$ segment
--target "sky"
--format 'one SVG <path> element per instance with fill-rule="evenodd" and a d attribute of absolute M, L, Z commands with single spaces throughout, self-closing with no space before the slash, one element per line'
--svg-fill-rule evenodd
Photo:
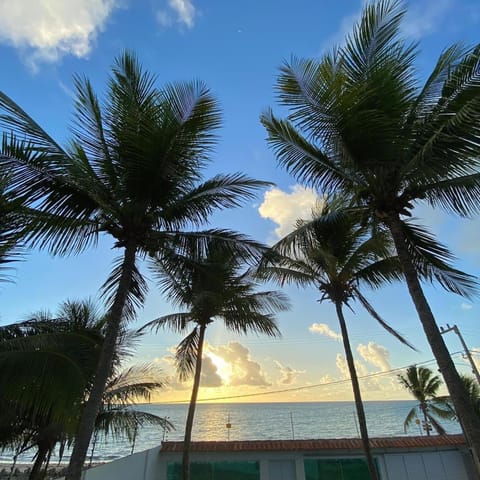
<path fill-rule="evenodd" d="M 214 215 L 211 226 L 233 228 L 269 244 L 289 232 L 298 217 L 306 218 L 319 194 L 300 185 L 277 165 L 274 155 L 267 146 L 259 115 L 270 106 L 278 112 L 273 86 L 281 64 L 292 56 L 317 58 L 341 41 L 360 15 L 362 0 L 272 0 L 232 2 L 221 0 L 51 0 L 0 0 L 0 89 L 18 103 L 59 142 L 65 144 L 69 140 L 73 105 L 72 76 L 77 73 L 89 77 L 101 97 L 113 59 L 125 49 L 135 50 L 144 67 L 157 75 L 159 87 L 169 82 L 199 79 L 207 84 L 222 106 L 223 120 L 219 142 L 205 176 L 240 171 L 275 184 L 243 207 Z M 337 321 L 332 305 L 318 303 L 319 292 L 287 287 L 293 309 L 278 316 L 281 338 L 231 336 L 218 322 L 209 325 L 200 399 L 212 401 L 319 401 L 352 400 L 352 395 Z M 381 315 L 417 346 L 418 352 L 411 351 L 384 331 L 356 305 L 346 315 L 354 353 L 365 401 L 409 398 L 395 377 L 401 369 L 415 363 L 437 368 L 404 285 L 400 284 L 365 293 Z M 45 310 L 54 313 L 59 304 L 68 299 L 95 299 L 102 305 L 97 293 L 119 252 L 113 251 L 110 239 L 102 238 L 97 247 L 72 258 L 53 258 L 44 252 L 31 251 L 12 273 L 13 283 L 0 285 L 0 325 L 26 319 L 30 313 Z M 425 78 L 443 49 L 456 41 L 471 44 L 479 40 L 480 6 L 477 0 L 411 0 L 403 28 L 404 37 L 421 44 L 417 63 L 419 78 Z M 480 268 L 479 218 L 459 220 L 420 203 L 414 213 L 458 255 L 457 266 L 477 276 Z M 168 381 L 168 386 L 153 399 L 162 402 L 188 401 L 191 383 L 177 381 L 172 360 L 175 346 L 181 339 L 174 333 L 162 331 L 144 336 L 131 363 L 154 362 Z M 457 324 L 480 365 L 479 300 L 466 300 L 428 285 L 425 290 L 439 325 Z M 151 280 L 149 295 L 131 328 L 173 311 Z M 444 338 L 460 370 L 468 372 L 458 339 L 451 331 Z"/>

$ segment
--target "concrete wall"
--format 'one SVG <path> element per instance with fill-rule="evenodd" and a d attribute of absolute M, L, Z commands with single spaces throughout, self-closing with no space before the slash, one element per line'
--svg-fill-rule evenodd
<path fill-rule="evenodd" d="M 446 448 L 433 451 L 407 451 L 395 453 L 383 452 L 375 452 L 380 474 L 382 480 L 475 480 L 468 452 L 454 448 Z M 343 455 L 314 455 L 301 452 L 249 452 L 227 453 L 194 453 L 191 454 L 191 462 L 239 461 L 259 461 L 261 480 L 305 480 L 304 463 L 304 458 L 339 458 Z M 159 454 L 160 446 L 88 470 L 84 476 L 84 480 L 167 480 L 167 462 L 181 462 L 181 454 Z M 360 457 L 353 454 L 347 458 Z"/>

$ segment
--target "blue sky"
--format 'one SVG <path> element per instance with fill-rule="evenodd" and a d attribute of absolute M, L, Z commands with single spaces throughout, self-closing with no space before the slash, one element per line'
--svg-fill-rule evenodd
<path fill-rule="evenodd" d="M 241 209 L 217 214 L 211 224 L 237 229 L 267 243 L 277 240 L 277 234 L 286 233 L 297 217 L 308 213 L 315 194 L 299 187 L 276 163 L 264 140 L 266 135 L 257 118 L 269 106 L 276 108 L 273 87 L 280 64 L 292 56 L 317 57 L 343 39 L 362 9 L 362 0 L 299 0 L 294 3 L 283 0 L 245 1 L 241 2 L 186 0 L 23 0 L 15 2 L 0 1 L 0 55 L 2 66 L 0 89 L 16 101 L 61 142 L 68 141 L 72 104 L 71 78 L 75 72 L 88 76 L 101 95 L 112 59 L 126 48 L 135 50 L 145 67 L 158 75 L 158 85 L 177 80 L 201 79 L 209 86 L 222 105 L 224 120 L 218 147 L 206 174 L 242 171 L 254 177 L 276 183 L 275 190 L 259 193 L 257 200 Z M 220 326 L 212 325 L 208 336 L 209 346 L 201 398 L 280 390 L 341 380 L 346 377 L 344 359 L 333 308 L 318 303 L 316 292 L 287 288 L 294 308 L 279 317 L 282 340 L 255 337 L 239 338 L 226 334 Z M 6 324 L 23 319 L 28 313 L 42 309 L 54 310 L 63 299 L 95 297 L 116 256 L 108 239 L 102 239 L 97 248 L 68 259 L 54 259 L 41 252 L 32 252 L 15 268 L 14 283 L 0 286 L 1 305 L 0 322 Z M 420 353 L 411 352 L 387 335 L 362 311 L 347 314 L 360 374 L 380 372 L 433 359 L 404 286 L 398 285 L 367 294 L 384 318 L 394 325 L 416 345 Z M 477 0 L 411 0 L 403 31 L 407 38 L 421 43 L 417 66 L 421 77 L 427 74 L 443 48 L 457 41 L 471 44 L 478 40 L 480 6 Z M 416 214 L 459 256 L 458 265 L 474 275 L 480 273 L 479 220 L 457 220 L 420 204 Z M 469 346 L 480 350 L 480 337 L 477 323 L 479 305 L 428 286 L 427 294 L 439 324 L 458 324 Z M 180 385 L 173 376 L 170 351 L 180 338 L 168 332 L 145 336 L 136 356 L 138 361 L 155 361 L 171 378 L 170 386 L 158 399 L 162 401 L 188 399 L 188 385 Z M 253 398 L 248 400 L 328 400 L 352 398 L 348 383 Z M 365 380 L 362 385 L 367 399 L 404 398 L 393 374 Z M 145 308 L 139 312 L 136 327 L 171 310 L 152 284 Z M 452 353 L 461 349 L 452 332 L 445 337 Z M 465 371 L 463 358 L 456 356 L 456 362 Z"/>

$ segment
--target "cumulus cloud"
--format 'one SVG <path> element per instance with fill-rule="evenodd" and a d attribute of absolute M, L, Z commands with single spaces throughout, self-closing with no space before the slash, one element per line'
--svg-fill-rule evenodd
<path fill-rule="evenodd" d="M 0 1 L 0 42 L 10 45 L 21 50 L 32 67 L 36 67 L 39 62 L 54 62 L 66 55 L 72 55 L 78 57 L 87 57 L 98 34 L 103 29 L 108 18 L 117 5 L 116 0 L 23 0 L 11 2 Z"/>
<path fill-rule="evenodd" d="M 386 371 L 391 370 L 391 366 L 389 362 L 389 351 L 385 347 L 378 344 L 374 342 L 369 342 L 368 345 L 358 344 L 357 350 L 363 359 L 369 363 L 376 366 L 380 368 L 381 371 Z"/>
<path fill-rule="evenodd" d="M 281 364 L 279 361 L 274 361 L 276 366 L 281 372 L 282 376 L 280 380 L 280 384 L 285 385 L 292 385 L 295 381 L 299 375 L 305 373 L 305 370 L 297 370 L 292 368 L 292 367 Z"/>
<path fill-rule="evenodd" d="M 216 366 L 213 362 L 211 358 L 207 356 L 204 356 L 202 362 L 202 367 L 201 378 L 200 383 L 202 387 L 219 387 L 223 385 L 222 379 L 219 374 Z"/>
<path fill-rule="evenodd" d="M 349 379 L 350 375 L 347 362 L 342 354 L 338 353 L 336 357 L 336 365 L 341 374 L 341 378 L 345 379 Z M 358 378 L 359 377 L 367 375 L 368 371 L 364 364 L 355 360 L 354 363 Z"/>
<path fill-rule="evenodd" d="M 307 219 L 311 218 L 312 209 L 320 199 L 320 198 L 313 189 L 303 187 L 298 184 L 290 188 L 291 192 L 285 192 L 277 188 L 272 188 L 265 193 L 263 202 L 257 210 L 262 218 L 270 219 L 279 226 L 274 230 L 276 237 L 281 238 L 294 230 L 297 219 Z"/>
<path fill-rule="evenodd" d="M 342 341 L 342 335 L 332 330 L 327 324 L 321 323 L 313 323 L 309 328 L 310 332 L 315 334 L 324 335 L 338 341 Z"/>
<path fill-rule="evenodd" d="M 188 28 L 193 28 L 197 14 L 196 8 L 195 7 L 191 0 L 168 0 L 166 7 L 157 11 L 156 16 L 157 20 L 162 27 L 171 27 L 175 22 Z"/>
<path fill-rule="evenodd" d="M 253 386 L 267 386 L 271 385 L 262 369 L 260 364 L 252 359 L 249 350 L 238 342 L 229 342 L 228 344 L 215 347 L 210 346 L 209 350 L 230 365 L 230 372 L 229 385 L 234 386 L 246 385 Z"/>

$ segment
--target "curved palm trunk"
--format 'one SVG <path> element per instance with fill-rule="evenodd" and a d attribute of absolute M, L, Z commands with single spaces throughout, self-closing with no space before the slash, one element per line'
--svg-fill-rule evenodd
<path fill-rule="evenodd" d="M 187 417 L 183 447 L 182 466 L 182 480 L 189 480 L 190 476 L 190 468 L 189 460 L 190 454 L 191 436 L 193 427 L 193 423 L 196 404 L 199 389 L 202 364 L 202 358 L 204 341 L 206 328 L 206 324 L 200 325 L 199 342 L 196 361 L 194 379 L 188 413 Z"/>
<path fill-rule="evenodd" d="M 377 471 L 370 448 L 366 419 L 362 401 L 360 389 L 352 352 L 349 340 L 347 328 L 342 309 L 342 301 L 336 301 L 335 303 L 336 311 L 340 326 L 347 363 L 351 379 L 352 386 L 357 413 L 362 443 L 366 458 L 371 480 L 379 480 Z"/>
<path fill-rule="evenodd" d="M 83 466 L 86 458 L 91 437 L 94 429 L 96 417 L 101 407 L 104 390 L 111 370 L 125 305 L 131 284 L 135 263 L 137 246 L 134 242 L 130 242 L 125 247 L 122 272 L 112 306 L 108 314 L 109 318 L 106 333 L 89 397 L 82 412 L 78 430 L 65 480 L 80 480 Z"/>
<path fill-rule="evenodd" d="M 439 366 L 440 371 L 443 376 L 464 432 L 476 458 L 477 469 L 480 456 L 480 419 L 474 411 L 460 377 L 455 367 L 422 289 L 416 270 L 411 260 L 406 244 L 399 216 L 395 215 L 387 218 L 386 223 L 390 230 L 403 271 L 409 292 L 414 304 L 428 341 Z"/>

